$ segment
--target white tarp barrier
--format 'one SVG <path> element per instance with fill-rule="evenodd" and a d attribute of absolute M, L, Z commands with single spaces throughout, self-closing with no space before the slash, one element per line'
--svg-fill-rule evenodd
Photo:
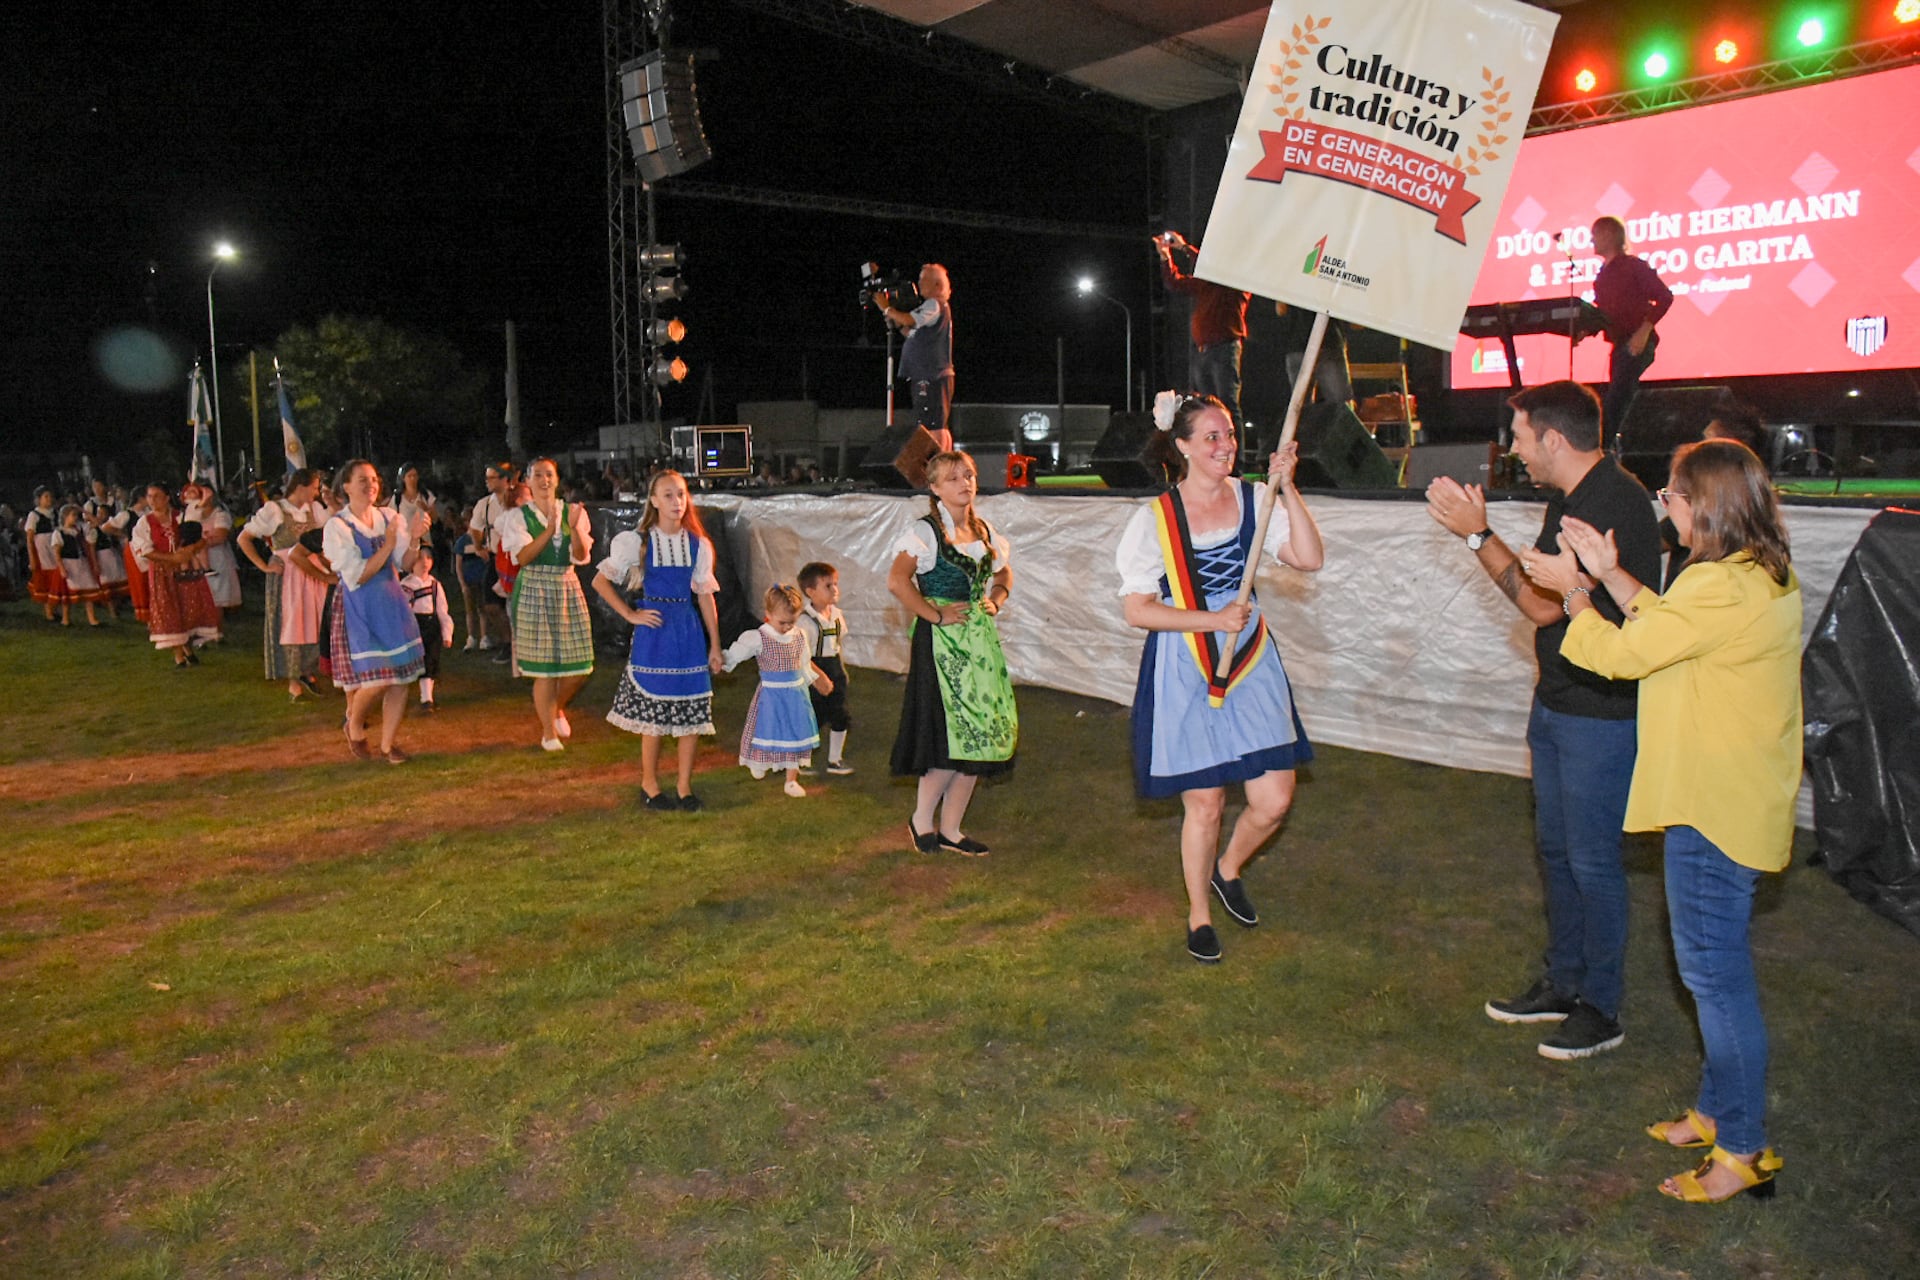
<path fill-rule="evenodd" d="M 1457 539 L 1433 523 L 1422 502 L 1312 496 L 1307 500 L 1326 541 L 1326 567 L 1311 575 L 1268 564 L 1259 576 L 1259 593 L 1294 686 L 1302 718 L 1313 741 L 1456 767 L 1526 776 L 1530 768 L 1524 738 L 1534 678 L 1532 630 Z M 1130 705 L 1144 636 L 1122 621 L 1113 550 L 1137 502 L 1114 496 L 983 495 L 977 508 L 1014 546 L 1014 592 L 999 621 L 1014 680 Z M 853 664 L 904 672 L 908 615 L 885 588 L 893 544 L 909 523 L 928 511 L 926 498 L 874 494 L 746 496 L 699 495 L 699 504 L 741 513 L 733 556 L 754 597 L 776 581 L 793 581 L 802 563 L 819 558 L 837 565 L 850 632 L 845 653 Z M 1872 509 L 1789 506 L 1785 509 L 1809 632 Z M 1544 502 L 1494 502 L 1488 514 L 1493 528 L 1513 546 L 1531 545 L 1542 523 Z"/>

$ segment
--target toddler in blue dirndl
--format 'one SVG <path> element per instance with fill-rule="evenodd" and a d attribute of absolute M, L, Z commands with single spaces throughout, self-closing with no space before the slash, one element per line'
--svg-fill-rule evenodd
<path fill-rule="evenodd" d="M 809 639 L 797 624 L 802 606 L 801 592 L 791 586 L 777 585 L 766 592 L 764 625 L 745 633 L 725 652 L 725 665 L 728 671 L 750 658 L 757 660 L 760 678 L 742 734 L 739 760 L 758 780 L 774 769 L 786 770 L 785 792 L 796 799 L 806 795 L 797 771 L 808 764 L 820 740 L 808 688 L 809 684 L 824 693 L 831 688 L 831 681 L 811 660 Z"/>

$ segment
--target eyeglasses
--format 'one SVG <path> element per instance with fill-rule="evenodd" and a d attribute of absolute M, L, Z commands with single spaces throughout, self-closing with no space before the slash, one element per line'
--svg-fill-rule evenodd
<path fill-rule="evenodd" d="M 1684 492 L 1664 487 L 1657 491 L 1656 497 L 1664 505 L 1671 505 L 1673 498 L 1687 499 L 1688 495 Z"/>

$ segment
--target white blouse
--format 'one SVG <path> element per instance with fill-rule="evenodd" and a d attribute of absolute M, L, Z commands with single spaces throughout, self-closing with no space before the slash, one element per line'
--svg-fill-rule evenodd
<path fill-rule="evenodd" d="M 350 508 L 342 510 L 335 519 L 329 519 L 324 527 L 323 544 L 325 556 L 345 589 L 356 590 L 363 585 L 360 580 L 366 561 L 360 552 L 348 524 L 377 541 L 384 541 L 389 523 L 398 522 L 399 533 L 388 567 L 395 569 L 406 560 L 411 543 L 405 520 L 391 508 L 374 507 L 369 509 L 369 519 L 364 522 L 355 517 Z"/>
<path fill-rule="evenodd" d="M 516 507 L 502 515 L 496 523 L 500 549 L 516 560 L 520 552 L 534 541 L 535 536 L 527 525 L 524 508 Z M 585 564 L 590 559 L 592 540 L 583 509 L 579 505 L 562 502 L 558 506 L 558 519 L 572 526 L 572 538 L 569 550 L 572 564 Z"/>
<path fill-rule="evenodd" d="M 667 535 L 656 527 L 647 534 L 653 545 L 653 560 L 660 565 L 692 566 L 691 591 L 697 594 L 716 595 L 719 589 L 715 574 L 713 546 L 710 538 L 700 538 L 697 554 L 690 549 L 691 539 L 685 530 Z M 597 573 L 619 589 L 631 591 L 643 585 L 647 559 L 646 547 L 637 531 L 631 530 L 616 535 L 609 546 L 608 554 L 596 567 Z"/>
<path fill-rule="evenodd" d="M 1121 580 L 1119 596 L 1144 595 L 1160 598 L 1165 565 L 1160 543 L 1153 500 L 1138 506 L 1127 524 L 1115 554 L 1115 561 Z M 1237 538 L 1244 513 L 1244 487 L 1236 481 L 1234 485 L 1237 514 L 1232 524 L 1211 530 L 1190 530 L 1193 545 L 1196 549 L 1214 547 Z M 1267 555 L 1275 555 L 1286 544 L 1290 531 L 1290 522 L 1284 505 L 1276 501 L 1264 544 Z"/>
<path fill-rule="evenodd" d="M 259 539 L 270 539 L 287 519 L 287 508 L 283 507 L 282 500 L 270 500 L 251 516 L 243 527 L 243 531 Z M 291 506 L 293 517 L 304 523 L 312 523 L 316 516 L 313 502 L 299 506 Z"/>
<path fill-rule="evenodd" d="M 916 518 L 905 530 L 892 548 L 895 557 L 904 554 L 915 556 L 916 573 L 924 574 L 932 570 L 938 556 L 938 548 L 925 522 Z M 956 527 L 953 517 L 944 504 L 938 504 L 945 534 L 957 551 L 971 558 L 978 559 L 986 549 L 981 540 L 959 541 L 954 538 Z M 1010 544 L 998 528 L 992 529 L 991 570 L 996 573 L 1009 566 L 1011 554 Z"/>

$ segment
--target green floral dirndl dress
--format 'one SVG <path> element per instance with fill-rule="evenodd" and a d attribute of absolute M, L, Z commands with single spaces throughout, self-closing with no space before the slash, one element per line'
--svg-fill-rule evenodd
<path fill-rule="evenodd" d="M 1011 772 L 1019 725 L 1012 685 L 994 618 L 981 607 L 993 575 L 992 529 L 977 559 L 955 549 L 937 516 L 927 516 L 937 550 L 933 568 L 916 576 L 919 589 L 929 603 L 940 605 L 965 601 L 973 606 L 964 622 L 938 626 L 916 618 L 911 631 L 909 671 L 899 726 L 890 759 L 893 775 L 920 775 L 943 768 L 983 776 Z"/>

